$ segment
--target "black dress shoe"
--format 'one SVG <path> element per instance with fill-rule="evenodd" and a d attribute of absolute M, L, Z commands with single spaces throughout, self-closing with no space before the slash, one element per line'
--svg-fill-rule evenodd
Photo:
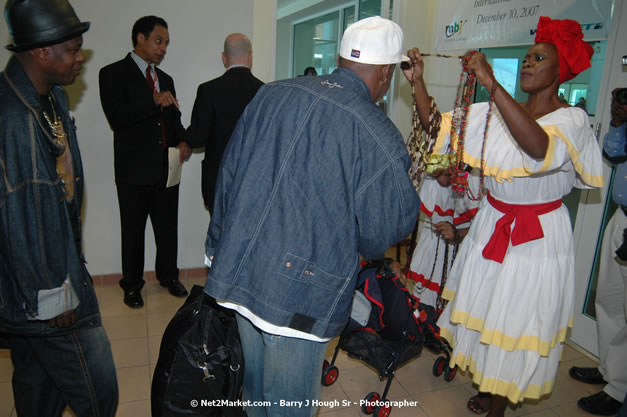
<path fill-rule="evenodd" d="M 167 288 L 169 293 L 174 296 L 177 297 L 186 297 L 188 294 L 188 292 L 182 283 L 177 279 L 175 279 L 166 284 L 161 283 L 161 287 L 162 286 Z"/>
<path fill-rule="evenodd" d="M 140 290 L 124 290 L 124 303 L 128 306 L 132 308 L 140 308 L 144 306 L 144 302 Z"/>
<path fill-rule="evenodd" d="M 616 400 L 603 391 L 591 396 L 581 398 L 577 403 L 579 407 L 590 413 L 595 415 L 610 416 L 616 415 L 621 407 L 622 403 Z"/>
<path fill-rule="evenodd" d="M 581 382 L 592 384 L 606 384 L 606 382 L 603 378 L 602 374 L 599 372 L 598 368 L 586 367 L 576 367 L 574 366 L 569 369 L 569 375 L 573 378 Z"/>

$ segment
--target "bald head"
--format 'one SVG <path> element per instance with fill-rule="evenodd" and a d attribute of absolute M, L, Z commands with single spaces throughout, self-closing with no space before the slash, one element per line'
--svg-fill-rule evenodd
<path fill-rule="evenodd" d="M 245 65 L 250 68 L 252 65 L 252 49 L 250 41 L 246 35 L 239 33 L 233 33 L 226 37 L 224 44 L 224 50 L 222 54 L 223 62 L 226 68 L 232 65 Z"/>

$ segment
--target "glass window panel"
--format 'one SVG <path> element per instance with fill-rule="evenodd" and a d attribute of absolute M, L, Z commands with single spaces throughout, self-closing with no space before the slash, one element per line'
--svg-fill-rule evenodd
<path fill-rule="evenodd" d="M 352 7 L 348 7 L 343 10 L 343 18 L 342 33 L 345 31 L 348 26 L 349 25 L 355 22 L 355 6 L 350 6 Z"/>
<path fill-rule="evenodd" d="M 338 31 L 340 12 L 336 11 L 298 24 L 294 25 L 293 73 L 296 75 L 302 75 L 306 67 L 313 66 L 319 75 L 328 74 L 335 69 L 339 38 Z"/>
<path fill-rule="evenodd" d="M 336 67 L 336 62 L 341 36 L 346 27 L 357 20 L 373 16 L 379 16 L 381 12 L 381 0 L 359 0 L 359 2 L 355 1 L 355 5 L 303 22 L 294 25 L 294 34 L 292 71 L 293 75 L 302 75 L 306 67 L 313 66 L 319 75 L 331 73 Z M 388 97 L 387 93 L 378 105 L 387 112 Z M 394 2 L 390 0 L 390 11 Z M 337 33 L 339 28 L 342 33 Z"/>
<path fill-rule="evenodd" d="M 495 77 L 510 95 L 514 96 L 518 77 L 518 66 L 519 60 L 515 58 L 494 58 L 492 65 Z"/>
<path fill-rule="evenodd" d="M 502 85 L 511 96 L 516 96 L 516 90 L 518 77 L 519 59 L 515 58 L 488 58 L 488 62 L 492 66 L 496 80 Z M 489 92 L 484 87 L 480 87 L 476 93 L 475 102 L 485 102 L 489 100 Z"/>
<path fill-rule="evenodd" d="M 522 64 L 522 60 L 530 46 L 516 46 L 514 47 L 490 48 L 482 48 L 481 52 L 485 54 L 488 61 L 494 68 L 495 77 L 500 84 L 503 85 L 510 95 L 518 102 L 525 102 L 528 96 L 520 89 L 519 74 Z M 484 87 L 478 87 L 475 96 L 475 102 L 485 102 L 489 100 L 489 93 Z"/>
<path fill-rule="evenodd" d="M 359 7 L 359 20 L 370 17 L 375 16 L 380 16 L 381 10 L 381 0 L 360 0 Z"/>
<path fill-rule="evenodd" d="M 558 89 L 558 96 L 562 102 L 567 102 L 567 98 L 569 94 L 566 88 L 561 86 Z"/>
<path fill-rule="evenodd" d="M 588 84 L 572 84 L 571 87 L 570 96 L 568 102 L 570 105 L 580 107 L 587 111 L 587 100 Z"/>

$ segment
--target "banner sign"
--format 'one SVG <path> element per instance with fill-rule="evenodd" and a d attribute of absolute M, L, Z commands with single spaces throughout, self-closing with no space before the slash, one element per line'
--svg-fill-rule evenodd
<path fill-rule="evenodd" d="M 533 44 L 537 25 L 540 16 L 547 16 L 553 19 L 572 19 L 581 23 L 585 41 L 605 40 L 609 36 L 613 0 L 438 0 L 437 5 L 436 52 L 455 50 L 463 50 L 493 47 Z"/>

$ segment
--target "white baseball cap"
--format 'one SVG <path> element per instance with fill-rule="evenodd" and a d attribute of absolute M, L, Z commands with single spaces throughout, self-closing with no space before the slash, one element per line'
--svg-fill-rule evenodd
<path fill-rule="evenodd" d="M 381 65 L 394 64 L 404 61 L 410 61 L 408 57 L 402 54 L 403 32 L 399 25 L 392 21 L 378 16 L 374 16 L 356 22 L 348 26 L 343 35 L 340 46 L 340 56 L 345 59 L 352 61 L 366 64 Z"/>

